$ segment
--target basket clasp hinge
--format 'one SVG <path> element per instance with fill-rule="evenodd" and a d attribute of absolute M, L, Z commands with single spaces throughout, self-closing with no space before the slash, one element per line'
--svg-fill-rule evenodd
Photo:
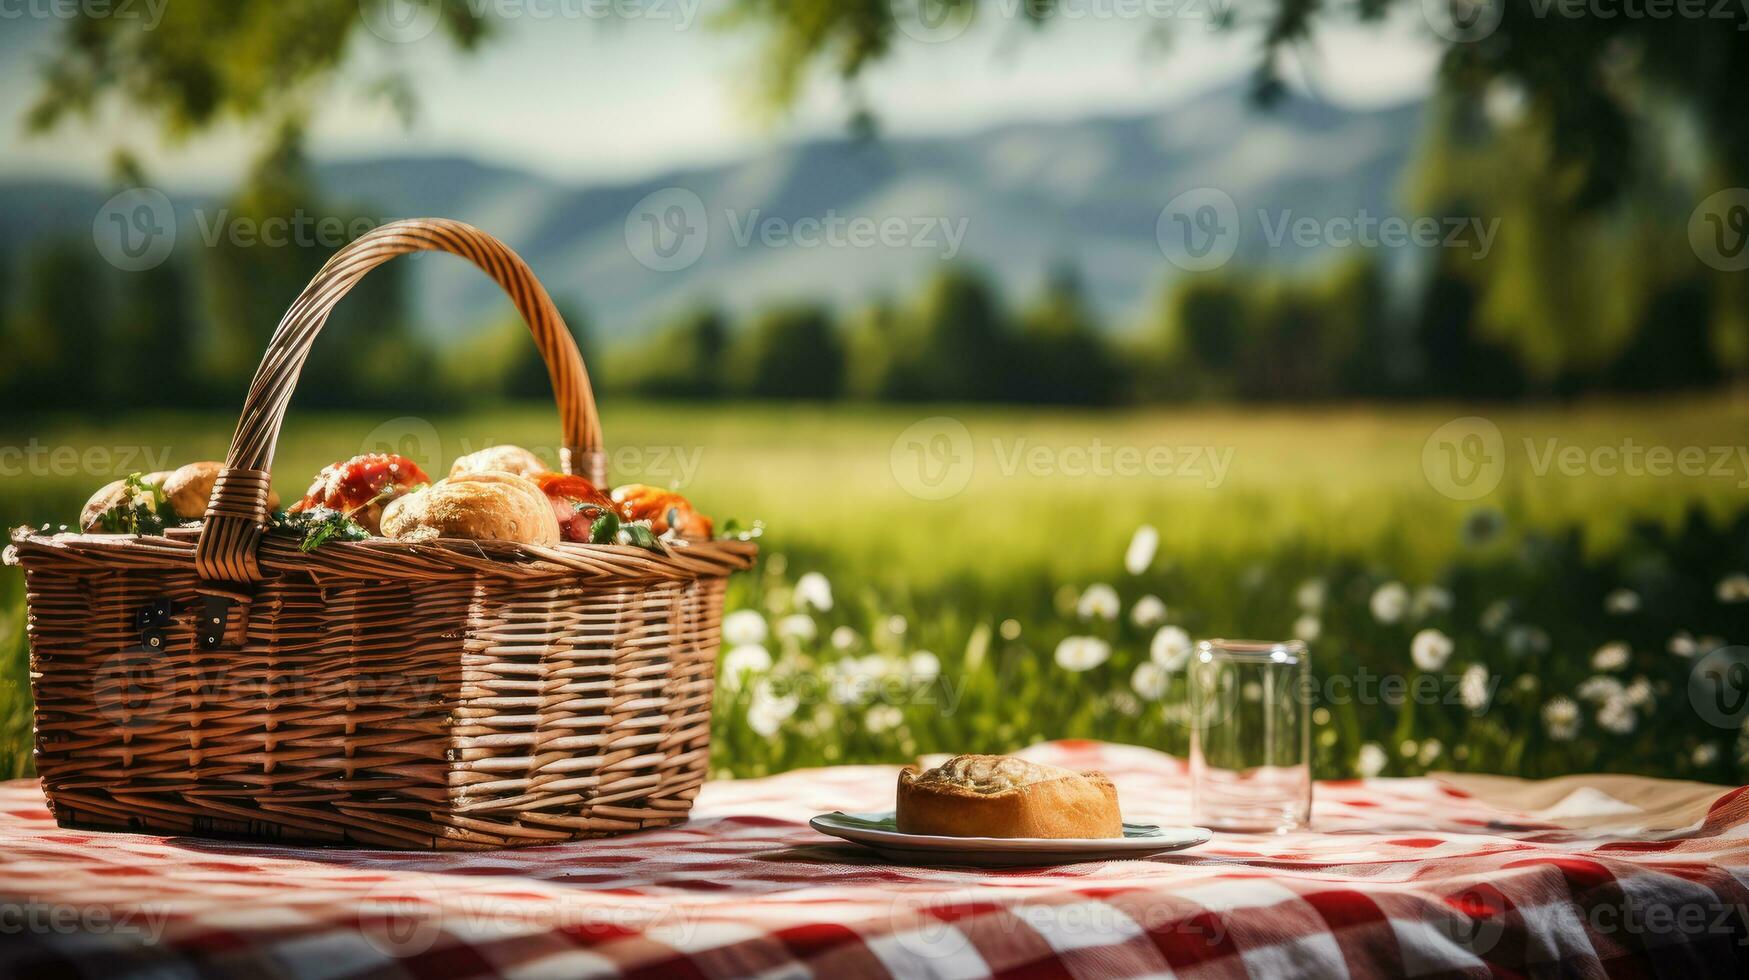
<path fill-rule="evenodd" d="M 204 594 L 200 598 L 200 607 L 195 630 L 198 645 L 204 649 L 216 649 L 223 645 L 231 609 L 235 604 L 235 600 L 228 596 Z"/>

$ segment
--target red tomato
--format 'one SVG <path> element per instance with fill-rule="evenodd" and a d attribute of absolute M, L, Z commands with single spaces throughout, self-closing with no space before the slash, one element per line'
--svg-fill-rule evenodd
<path fill-rule="evenodd" d="M 374 534 L 378 532 L 382 509 L 396 497 L 416 486 L 429 483 L 430 479 L 418 465 L 405 457 L 392 454 L 373 453 L 360 455 L 325 467 L 317 476 L 304 497 L 290 508 L 293 513 L 319 507 L 327 507 L 348 514 Z"/>
<path fill-rule="evenodd" d="M 564 540 L 582 543 L 590 542 L 593 522 L 606 510 L 612 507 L 612 501 L 584 477 L 569 474 L 549 473 L 539 478 L 539 485 L 551 502 Z"/>

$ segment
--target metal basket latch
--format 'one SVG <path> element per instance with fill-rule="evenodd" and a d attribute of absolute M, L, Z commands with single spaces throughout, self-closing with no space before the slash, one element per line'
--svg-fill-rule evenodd
<path fill-rule="evenodd" d="M 139 633 L 141 646 L 145 651 L 159 651 L 163 649 L 168 639 L 167 629 L 173 610 L 171 599 L 161 598 L 150 601 L 136 612 L 135 624 Z"/>
<path fill-rule="evenodd" d="M 204 649 L 216 649 L 223 644 L 231 608 L 236 603 L 231 597 L 206 594 L 201 596 L 200 612 L 196 624 L 196 637 L 200 647 Z"/>

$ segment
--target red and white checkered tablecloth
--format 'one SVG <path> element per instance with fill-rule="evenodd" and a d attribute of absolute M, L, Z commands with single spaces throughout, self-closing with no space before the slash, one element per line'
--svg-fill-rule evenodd
<path fill-rule="evenodd" d="M 61 829 L 49 818 L 35 782 L 0 783 L 0 976 L 302 977 L 653 976 L 914 976 L 1317 975 L 1749 975 L 1749 793 L 1704 789 L 1682 826 L 1659 822 L 1612 790 L 1580 785 L 1536 813 L 1516 811 L 1436 779 L 1387 779 L 1319 784 L 1312 831 L 1272 837 L 1227 835 L 1181 854 L 1044 869 L 985 871 L 901 867 L 811 831 L 805 821 L 818 811 L 890 808 L 895 767 L 843 767 L 707 786 L 688 825 L 613 839 L 488 853 L 435 854 L 290 848 Z M 1187 823 L 1183 763 L 1143 748 L 1061 741 L 1024 752 L 1036 760 L 1111 773 L 1128 817 Z M 1573 831 L 1568 815 L 1589 815 L 1593 830 Z M 1595 830 L 1598 813 L 1617 825 Z"/>

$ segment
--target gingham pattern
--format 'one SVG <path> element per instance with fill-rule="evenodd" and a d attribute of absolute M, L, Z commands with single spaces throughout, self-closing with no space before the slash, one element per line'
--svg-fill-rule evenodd
<path fill-rule="evenodd" d="M 1726 789 L 1691 828 L 1636 837 L 1580 836 L 1524 814 L 1502 810 L 1429 778 L 1320 783 L 1312 831 L 1271 837 L 1227 835 L 1182 854 L 1036 870 L 977 871 L 899 867 L 809 830 L 805 819 L 826 809 L 872 810 L 892 805 L 894 767 L 843 767 L 707 786 L 688 825 L 624 837 L 500 852 L 432 854 L 285 848 L 58 829 L 30 780 L 0 785 L 0 976 L 305 977 L 726 976 L 1176 976 L 1749 975 L 1749 794 Z M 1061 741 L 1025 753 L 1041 761 L 1111 773 L 1128 816 L 1184 824 L 1185 774 L 1181 762 L 1141 748 Z"/>

